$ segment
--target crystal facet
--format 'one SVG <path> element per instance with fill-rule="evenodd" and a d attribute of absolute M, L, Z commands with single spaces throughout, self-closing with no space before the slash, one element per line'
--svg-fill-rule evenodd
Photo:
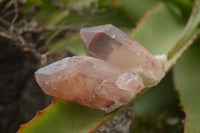
<path fill-rule="evenodd" d="M 165 73 L 164 64 L 166 59 L 165 55 L 161 55 L 153 56 L 149 51 L 136 41 L 117 28 L 110 24 L 106 25 L 86 28 L 81 29 L 80 33 L 81 35 L 83 44 L 87 55 L 102 59 L 115 65 L 123 68 L 128 69 L 135 73 L 139 74 L 142 77 L 145 87 L 149 87 L 154 86 L 159 83 L 159 81 L 163 78 Z"/>
<path fill-rule="evenodd" d="M 144 88 L 142 80 L 140 76 L 134 73 L 127 70 L 122 69 L 113 65 L 102 60 L 91 57 L 83 56 L 84 57 L 77 56 L 72 57 L 68 57 L 39 69 L 35 73 L 36 80 L 44 92 L 55 97 L 67 100 L 81 104 L 92 108 L 99 109 L 103 110 L 107 112 L 110 112 L 119 107 L 129 102 L 133 98 Z"/>

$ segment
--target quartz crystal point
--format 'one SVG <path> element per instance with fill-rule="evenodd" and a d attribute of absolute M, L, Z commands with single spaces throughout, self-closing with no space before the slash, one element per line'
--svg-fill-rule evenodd
<path fill-rule="evenodd" d="M 107 112 L 110 112 L 119 107 L 129 102 L 133 98 L 144 88 L 142 80 L 140 76 L 134 73 L 127 70 L 122 69 L 113 65 L 102 60 L 91 57 L 86 56 L 80 57 L 82 56 L 76 56 L 72 57 L 68 57 L 39 69 L 35 73 L 36 80 L 39 85 L 43 90 L 45 92 L 50 95 L 77 103 L 83 105 L 93 108 L 103 110 Z"/>
<path fill-rule="evenodd" d="M 164 64 L 166 59 L 165 55 L 161 55 L 153 56 L 149 51 L 136 41 L 121 31 L 117 28 L 110 24 L 107 25 L 99 26 L 98 26 L 87 28 L 85 28 L 81 29 L 80 33 L 82 38 L 82 42 L 86 51 L 87 55 L 102 59 L 110 63 L 123 68 L 128 69 L 135 73 L 139 74 L 142 77 L 145 87 L 149 87 L 154 86 L 164 77 L 165 72 L 164 68 Z"/>

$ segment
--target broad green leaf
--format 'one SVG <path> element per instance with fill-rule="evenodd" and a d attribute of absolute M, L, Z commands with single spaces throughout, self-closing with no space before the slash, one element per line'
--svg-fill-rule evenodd
<path fill-rule="evenodd" d="M 189 50 L 184 53 L 182 57 L 175 66 L 175 71 L 174 69 L 175 77 L 175 81 L 176 87 L 179 93 L 180 97 L 181 104 L 185 113 L 186 113 L 186 118 L 184 122 L 185 126 L 185 133 L 199 133 L 200 131 L 200 112 L 199 114 L 200 106 L 200 95 L 199 97 L 200 91 L 200 49 L 199 40 L 198 39 L 198 43 L 190 48 L 189 49 Z"/>
<path fill-rule="evenodd" d="M 133 34 L 131 34 L 132 37 L 146 47 L 151 53 L 155 55 L 159 54 L 163 54 L 167 55 L 169 51 L 174 45 L 178 39 L 183 30 L 184 30 L 185 24 L 182 17 L 181 16 L 180 12 L 178 12 L 175 10 L 169 10 L 167 6 L 161 3 L 159 5 L 155 6 L 153 11 L 149 12 L 143 19 L 141 23 L 137 26 L 137 29 L 133 31 Z"/>
<path fill-rule="evenodd" d="M 174 7 L 175 8 L 170 8 L 170 12 L 166 5 L 162 5 L 155 7 L 155 12 L 150 15 L 155 16 L 153 17 L 148 17 L 148 15 L 143 19 L 144 23 L 139 24 L 136 31 L 133 32 L 132 37 L 134 38 L 142 44 L 153 54 L 163 54 L 168 55 L 168 61 L 167 61 L 165 66 L 168 71 L 175 63 L 176 63 L 177 59 L 181 57 L 182 53 L 186 50 L 189 45 L 191 45 L 193 40 L 196 36 L 197 32 L 197 28 L 200 21 L 200 1 L 198 0 L 197 0 L 194 8 L 191 14 L 186 26 L 184 28 L 184 21 L 180 12 L 180 10 L 178 10 Z M 161 13 L 159 8 L 160 8 L 164 11 Z"/>
<path fill-rule="evenodd" d="M 191 12 L 193 5 L 193 3 L 191 1 L 187 0 L 121 0 L 123 7 L 124 10 L 129 17 L 135 22 L 137 22 L 145 13 L 145 12 L 149 10 L 159 2 L 161 1 L 165 2 L 168 6 L 168 7 L 175 6 L 179 7 L 179 10 L 181 10 L 182 16 L 187 19 L 189 16 Z"/>
<path fill-rule="evenodd" d="M 96 123 L 100 123 L 105 120 L 110 118 L 113 114 L 108 115 L 104 112 L 92 109 L 76 104 L 63 100 L 57 100 L 51 104 L 46 110 L 46 111 L 42 113 L 38 113 L 34 119 L 32 120 L 30 125 L 23 128 L 22 128 L 17 132 L 26 133 L 86 133 L 91 131 L 97 126 Z"/>
<path fill-rule="evenodd" d="M 98 128 L 101 124 L 105 123 L 108 119 L 112 117 L 126 107 L 128 104 L 119 110 L 117 110 L 111 114 L 107 114 L 103 112 L 95 110 L 88 111 L 86 110 L 91 110 L 85 107 L 75 104 L 71 104 L 71 102 L 66 101 L 62 102 L 58 100 L 47 108 L 42 114 L 34 118 L 32 122 L 31 122 L 19 130 L 20 133 L 31 133 L 36 131 L 39 133 L 48 130 L 48 132 L 53 132 L 64 131 L 70 133 L 76 132 L 76 133 L 80 132 L 84 132 L 93 131 Z M 184 28 L 184 24 L 181 17 L 179 12 L 175 12 L 178 10 L 169 10 L 165 5 L 161 3 L 155 8 L 150 12 L 147 15 L 135 30 L 133 36 L 137 40 L 143 44 L 154 54 L 167 54 L 172 47 L 178 39 Z M 55 128 L 50 128 L 53 124 Z M 143 93 L 147 91 L 147 88 Z M 56 123 L 58 123 L 64 124 L 62 125 Z M 38 122 L 41 123 L 43 124 L 38 124 Z M 168 62 L 169 64 L 172 62 Z M 134 100 L 133 99 L 130 103 Z M 73 125 L 73 129 L 72 126 L 70 126 Z"/>

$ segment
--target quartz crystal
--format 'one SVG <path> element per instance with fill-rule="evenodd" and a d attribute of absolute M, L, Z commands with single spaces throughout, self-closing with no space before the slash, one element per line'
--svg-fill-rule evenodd
<path fill-rule="evenodd" d="M 75 56 L 73 57 L 68 57 L 39 69 L 35 73 L 36 80 L 37 82 L 43 90 L 45 92 L 50 95 L 77 103 L 93 108 L 103 110 L 107 112 L 110 112 L 119 107 L 127 103 L 139 93 L 144 88 L 143 81 L 139 75 L 128 70 L 120 68 L 102 60 L 91 57 L 85 56 Z"/>
<path fill-rule="evenodd" d="M 165 55 L 159 55 L 153 56 L 149 51 L 136 41 L 121 31 L 117 28 L 110 24 L 106 25 L 86 28 L 81 29 L 80 33 L 82 38 L 82 42 L 86 51 L 87 55 L 102 59 L 110 63 L 123 68 L 128 69 L 133 72 L 138 74 L 142 77 L 145 87 L 149 87 L 154 86 L 159 83 L 159 81 L 163 78 L 165 73 L 164 64 L 166 59 Z"/>

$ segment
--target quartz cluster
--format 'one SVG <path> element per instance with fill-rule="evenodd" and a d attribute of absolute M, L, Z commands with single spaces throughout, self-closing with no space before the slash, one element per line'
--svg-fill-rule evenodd
<path fill-rule="evenodd" d="M 165 72 L 164 68 L 165 56 L 154 56 L 140 44 L 118 29 L 112 25 L 105 25 L 81 29 L 80 33 L 85 50 L 88 56 L 80 56 L 68 57 L 39 69 L 35 73 L 36 80 L 45 93 L 56 97 L 74 102 L 85 106 L 110 112 L 129 102 L 132 99 L 138 94 L 139 94 L 144 87 L 148 87 L 156 85 L 163 77 Z"/>
<path fill-rule="evenodd" d="M 81 29 L 80 33 L 81 35 L 83 44 L 86 52 L 88 56 L 92 56 L 106 61 L 117 66 L 127 69 L 138 74 L 142 77 L 145 87 L 149 87 L 154 86 L 162 79 L 165 73 L 164 64 L 166 59 L 165 55 L 159 55 L 153 56 L 149 51 L 136 41 L 117 28 L 110 24 L 107 25 L 99 26 Z"/>

